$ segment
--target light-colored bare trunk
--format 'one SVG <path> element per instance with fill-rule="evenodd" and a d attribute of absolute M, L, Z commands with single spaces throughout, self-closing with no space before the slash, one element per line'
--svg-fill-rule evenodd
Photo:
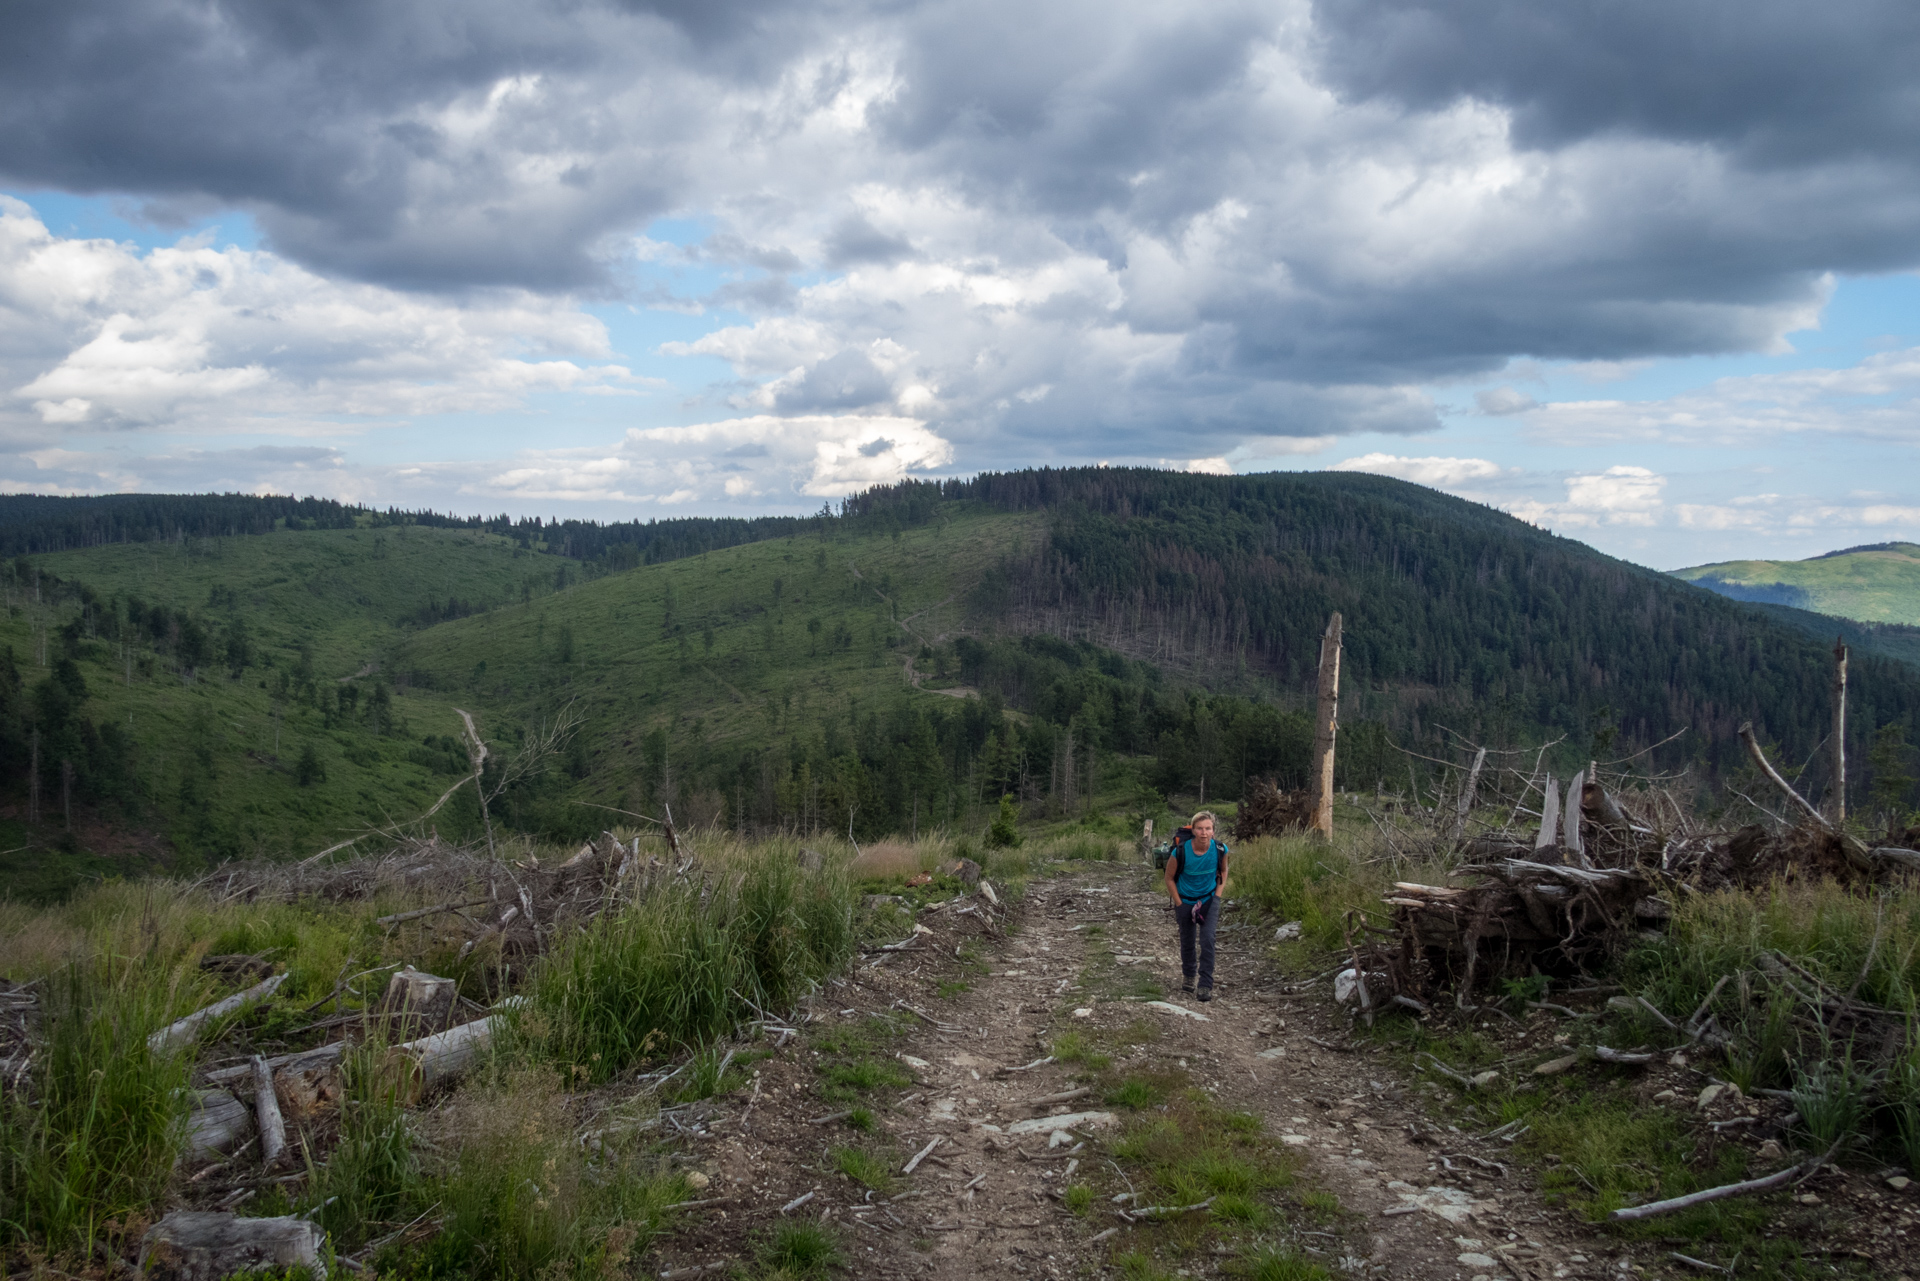
<path fill-rule="evenodd" d="M 158 1054 L 190 1043 L 204 1025 L 236 1011 L 253 1002 L 271 996 L 289 976 L 283 973 L 195 1012 L 150 1035 L 148 1042 L 150 1049 Z"/>
<path fill-rule="evenodd" d="M 1846 819 L 1846 715 L 1848 648 L 1838 637 L 1834 648 L 1835 668 L 1833 682 L 1833 719 L 1831 764 L 1830 805 L 1833 820 L 1837 826 Z"/>
<path fill-rule="evenodd" d="M 261 1139 L 262 1160 L 265 1166 L 272 1167 L 285 1152 L 287 1144 L 285 1124 L 278 1103 L 272 1071 L 261 1056 L 255 1055 L 251 1061 L 255 1095 L 255 1113 Z"/>
<path fill-rule="evenodd" d="M 1342 638 L 1342 617 L 1335 611 L 1322 638 L 1318 672 L 1318 687 L 1311 777 L 1309 793 L 1314 807 L 1310 827 L 1330 838 L 1332 833 L 1335 750 L 1338 720 L 1338 688 Z"/>
<path fill-rule="evenodd" d="M 1537 850 L 1550 848 L 1558 842 L 1560 796 L 1550 771 L 1544 778 L 1541 828 L 1534 844 Z"/>

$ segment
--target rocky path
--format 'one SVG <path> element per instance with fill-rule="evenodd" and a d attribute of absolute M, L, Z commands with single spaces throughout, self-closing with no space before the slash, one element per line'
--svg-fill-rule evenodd
<path fill-rule="evenodd" d="M 1153 1249 L 1155 1227 L 1123 1223 L 1111 1196 L 1130 1187 L 1128 1172 L 1105 1153 L 1130 1115 L 1087 1087 L 1085 1063 L 1040 1062 L 1067 1032 L 1108 1049 L 1115 1073 L 1179 1074 L 1225 1107 L 1250 1112 L 1302 1159 L 1301 1183 L 1339 1198 L 1330 1221 L 1269 1227 L 1265 1233 L 1342 1275 L 1461 1281 L 1619 1275 L 1620 1253 L 1536 1202 L 1498 1144 L 1432 1125 L 1409 1084 L 1364 1050 L 1342 1049 L 1345 1023 L 1328 1009 L 1325 985 L 1303 998 L 1287 994 L 1245 912 L 1229 911 L 1221 932 L 1218 999 L 1205 1006 L 1178 997 L 1177 933 L 1162 899 L 1139 868 L 1094 864 L 1031 884 L 1013 930 L 997 932 L 973 899 L 920 916 L 929 933 L 911 950 L 872 953 L 812 1005 L 802 1036 L 757 1065 L 752 1086 L 674 1116 L 672 1126 L 689 1135 L 688 1161 L 710 1180 L 702 1200 L 649 1261 L 652 1275 L 689 1276 L 751 1258 L 782 1224 L 811 1220 L 835 1227 L 850 1276 L 1060 1277 L 1110 1274 L 1120 1251 Z M 820 1046 L 833 1031 L 911 1006 L 915 1028 L 876 1052 L 911 1072 L 912 1084 L 872 1091 L 873 1133 L 846 1130 L 847 1101 L 823 1098 Z M 890 1177 L 875 1191 L 838 1172 L 835 1153 L 849 1148 L 884 1156 Z M 1215 1275 L 1239 1250 L 1187 1251 L 1178 1275 Z M 1081 1215 L 1066 1209 L 1061 1190 L 1085 1182 L 1099 1194 Z"/>

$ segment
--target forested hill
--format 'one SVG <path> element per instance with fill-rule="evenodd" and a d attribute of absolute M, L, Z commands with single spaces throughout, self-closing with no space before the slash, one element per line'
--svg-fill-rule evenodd
<path fill-rule="evenodd" d="M 941 502 L 977 502 L 1008 511 L 1044 511 L 1050 536 L 1012 553 L 976 594 L 976 618 L 1010 630 L 1060 633 L 1201 675 L 1266 674 L 1292 690 L 1310 683 L 1321 629 L 1332 610 L 1345 616 L 1347 688 L 1374 692 L 1389 721 L 1414 731 L 1437 715 L 1454 728 L 1498 741 L 1543 732 L 1645 745 L 1687 727 L 1691 753 L 1729 763 L 1736 726 L 1750 718 L 1798 760 L 1820 743 L 1830 716 L 1830 647 L 1763 612 L 1603 554 L 1493 510 L 1395 479 L 1331 472 L 1219 477 L 1141 469 L 1092 468 L 1017 472 L 875 490 L 848 504 L 853 511 L 921 520 Z M 1920 709 L 1920 670 L 1869 655 L 1854 662 L 1850 722 L 1863 758 L 1867 738 L 1892 721 L 1912 735 Z"/>

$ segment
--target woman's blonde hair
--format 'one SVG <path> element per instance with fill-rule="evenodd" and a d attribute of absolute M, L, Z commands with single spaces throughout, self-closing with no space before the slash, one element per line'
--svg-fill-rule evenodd
<path fill-rule="evenodd" d="M 1188 826 L 1196 826 L 1203 819 L 1213 821 L 1218 827 L 1218 817 L 1213 811 L 1203 809 L 1195 813 L 1189 821 Z"/>

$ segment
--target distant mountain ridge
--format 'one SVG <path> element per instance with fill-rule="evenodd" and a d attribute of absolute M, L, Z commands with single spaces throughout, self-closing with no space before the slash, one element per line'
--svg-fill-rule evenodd
<path fill-rule="evenodd" d="M 1783 606 L 1870 623 L 1920 625 L 1920 543 L 1891 542 L 1851 547 L 1800 561 L 1742 560 L 1703 565 L 1673 571 L 1674 576 L 1724 596 L 1753 603 Z"/>

